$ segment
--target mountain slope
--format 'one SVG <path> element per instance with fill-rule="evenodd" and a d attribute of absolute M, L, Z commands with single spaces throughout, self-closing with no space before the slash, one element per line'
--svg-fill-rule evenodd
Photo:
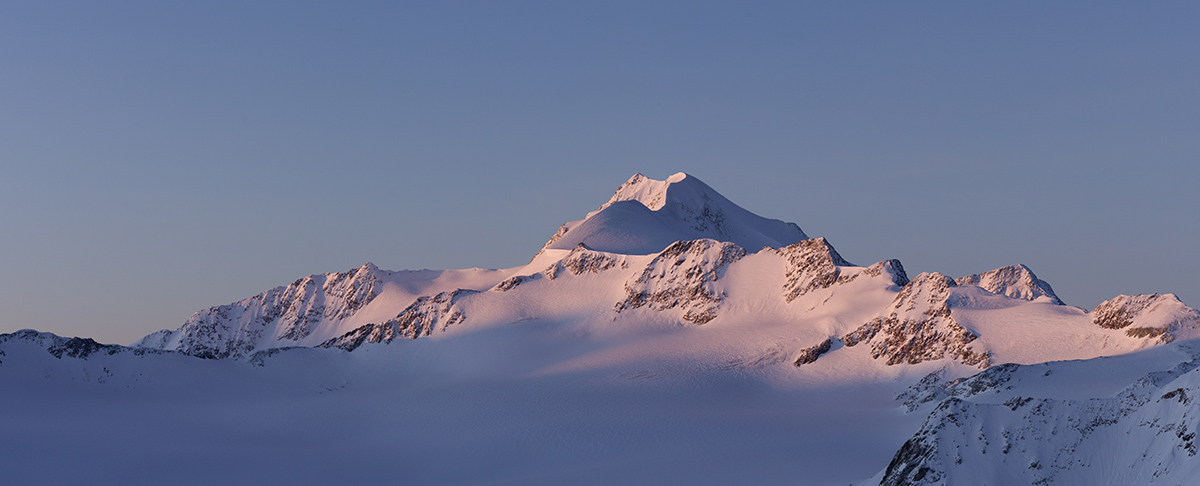
<path fill-rule="evenodd" d="M 117 483 L 145 474 L 163 478 L 171 465 L 199 460 L 230 465 L 232 473 L 204 471 L 171 482 L 209 484 L 236 477 L 247 482 L 391 483 L 602 484 L 681 482 L 704 484 L 844 484 L 878 473 L 870 484 L 1093 484 L 1111 477 L 1127 483 L 1181 484 L 1197 472 L 1195 449 L 1196 344 L 1200 337 L 1200 314 L 1169 294 L 1119 296 L 1090 311 L 1065 305 L 1027 266 L 1013 265 L 955 279 L 926 271 L 911 278 L 897 259 L 855 266 L 825 238 L 809 238 L 794 225 L 752 215 L 685 173 L 659 182 L 636 175 L 586 219 L 568 223 L 527 264 L 502 270 L 384 271 L 369 263 L 346 272 L 316 274 L 227 305 L 200 310 L 176 330 L 159 330 L 128 348 L 28 331 L 0 336 L 0 429 L 0 467 L 12 483 Z M 46 461 L 60 456 L 83 459 L 86 478 Z M 110 442 L 154 446 L 109 447 Z"/>
<path fill-rule="evenodd" d="M 581 243 L 594 250 L 624 254 L 647 254 L 659 252 L 675 241 L 703 239 L 730 242 L 750 251 L 756 251 L 764 247 L 776 248 L 789 245 L 808 238 L 797 225 L 758 216 L 736 205 L 695 177 L 679 172 L 661 182 L 636 174 L 618 188 L 612 197 L 597 210 L 590 213 L 582 220 L 565 223 L 542 248 L 569 250 Z"/>
<path fill-rule="evenodd" d="M 749 362 L 769 354 L 771 363 L 793 363 L 815 374 L 847 375 L 829 369 L 873 370 L 880 366 L 948 361 L 966 366 L 961 373 L 997 362 L 1033 363 L 1050 359 L 1085 358 L 1128 352 L 1175 338 L 1198 325 L 1174 296 L 1106 303 L 1098 313 L 1109 317 L 1097 321 L 1080 309 L 1063 306 L 1049 285 L 1020 264 L 957 279 L 925 273 L 910 281 L 900 261 L 890 260 L 861 268 L 850 263 L 823 238 L 810 239 L 793 224 L 762 218 L 739 207 L 696 178 L 680 173 L 659 182 L 636 174 L 584 220 L 569 223 L 526 265 L 509 269 L 388 272 L 367 264 L 347 272 L 313 275 L 238 302 L 200 311 L 177 330 L 153 333 L 134 345 L 210 358 L 247 356 L 259 350 L 296 346 L 319 346 L 353 350 L 365 344 L 391 342 L 396 339 L 436 338 L 443 333 L 482 332 L 525 321 L 557 322 L 556 326 L 628 337 L 700 325 L 715 329 L 738 329 L 744 336 L 737 345 L 701 342 L 710 334 L 683 334 L 670 338 L 680 350 L 654 351 L 662 355 L 700 362 Z M 1129 327 L 1130 316 L 1148 309 L 1158 319 Z"/>
<path fill-rule="evenodd" d="M 971 378 L 942 385 L 926 382 L 906 396 L 916 397 L 946 396 L 933 408 L 920 430 L 899 449 L 891 462 L 878 478 L 880 485 L 1027 484 L 1157 484 L 1172 485 L 1191 484 L 1200 473 L 1195 434 L 1200 413 L 1200 364 L 1194 340 L 1170 349 L 1123 359 L 1099 358 L 1081 362 L 1054 362 L 1036 365 L 1006 365 L 992 368 Z M 1099 377 L 1129 375 L 1132 368 L 1146 374 L 1118 390 L 1096 383 Z M 1150 371 L 1157 365 L 1166 369 Z"/>

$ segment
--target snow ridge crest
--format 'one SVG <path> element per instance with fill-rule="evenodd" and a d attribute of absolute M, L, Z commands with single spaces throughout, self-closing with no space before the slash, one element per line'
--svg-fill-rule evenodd
<path fill-rule="evenodd" d="M 960 286 L 974 285 L 982 288 L 992 293 L 1009 297 L 1033 301 L 1044 297 L 1054 304 L 1063 305 L 1062 301 L 1054 292 L 1050 284 L 1040 279 L 1026 266 L 1022 264 L 1016 264 L 977 274 L 961 277 L 955 280 L 956 284 Z"/>

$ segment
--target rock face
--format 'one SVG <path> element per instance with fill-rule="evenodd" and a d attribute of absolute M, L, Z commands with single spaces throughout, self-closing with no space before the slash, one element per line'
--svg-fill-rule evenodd
<path fill-rule="evenodd" d="M 542 272 L 548 279 L 553 280 L 564 270 L 574 275 L 580 275 L 584 273 L 599 273 L 618 266 L 618 261 L 612 255 L 591 250 L 581 243 L 565 257 L 547 268 Z"/>
<path fill-rule="evenodd" d="M 213 307 L 197 312 L 176 331 L 159 331 L 140 340 L 133 346 L 175 350 L 191 355 L 206 358 L 224 358 L 244 355 L 254 350 L 265 337 L 296 341 L 309 335 L 316 326 L 324 321 L 337 321 L 347 318 L 378 296 L 381 285 L 376 266 L 368 263 L 347 272 L 313 275 L 232 304 Z"/>
<path fill-rule="evenodd" d="M 1177 331 L 1184 330 L 1192 330 L 1200 326 L 1200 312 L 1185 305 L 1173 294 L 1140 294 L 1131 296 L 1121 295 L 1100 304 L 1091 312 L 1093 322 L 1098 326 L 1108 329 L 1125 329 L 1126 336 L 1135 337 L 1157 337 L 1165 343 L 1174 339 Z"/>
<path fill-rule="evenodd" d="M 872 357 L 885 360 L 888 365 L 904 363 L 913 364 L 950 357 L 966 364 L 986 368 L 990 363 L 989 353 L 972 350 L 969 344 L 978 337 L 957 323 L 951 315 L 949 300 L 956 283 L 948 277 L 937 273 L 922 273 L 904 287 L 884 314 L 875 318 L 841 338 L 848 347 L 864 344 L 870 346 Z"/>
<path fill-rule="evenodd" d="M 898 287 L 905 287 L 910 281 L 901 262 L 895 259 L 892 259 L 879 262 L 865 269 L 861 274 L 874 277 L 887 274 L 894 285 Z"/>
<path fill-rule="evenodd" d="M 1044 297 L 1054 304 L 1063 305 L 1048 283 L 1037 278 L 1029 268 L 1022 264 L 1018 264 L 1001 268 L 980 274 L 969 275 L 955 280 L 956 284 L 960 286 L 975 285 L 995 294 L 1026 300 L 1034 300 Z"/>
<path fill-rule="evenodd" d="M 822 237 L 803 241 L 774 250 L 787 261 L 783 294 L 786 301 L 791 302 L 798 297 L 818 288 L 828 288 L 838 281 L 841 266 L 853 266 L 841 257 L 831 245 Z"/>
<path fill-rule="evenodd" d="M 176 330 L 163 330 L 146 336 L 134 346 L 175 351 L 206 358 L 242 357 L 271 348 L 317 345 L 353 349 L 364 343 L 425 336 L 467 318 L 457 300 L 478 291 L 485 294 L 471 300 L 469 326 L 486 327 L 556 316 L 605 321 L 644 318 L 655 327 L 664 322 L 709 323 L 720 316 L 720 325 L 795 326 L 807 349 L 773 345 L 773 362 L 786 363 L 794 352 L 799 366 L 861 344 L 876 359 L 892 366 L 947 359 L 985 368 L 994 359 L 1012 360 L 1015 353 L 1003 336 L 995 340 L 986 307 L 1007 308 L 1029 304 L 1027 315 L 1044 316 L 1086 328 L 1074 335 L 1104 344 L 1101 348 L 1127 350 L 1178 339 L 1184 331 L 1200 336 L 1200 315 L 1170 295 L 1122 296 L 1105 303 L 1091 313 L 1097 328 L 1087 324 L 1085 315 L 1045 304 L 1062 304 L 1049 285 L 1020 264 L 952 280 L 940 274 L 923 274 L 911 282 L 899 260 L 886 260 L 864 268 L 852 265 L 824 238 L 810 239 L 794 224 L 755 215 L 733 203 L 696 178 L 680 172 L 660 181 L 637 174 L 621 185 L 605 203 L 582 220 L 565 223 L 528 265 L 514 269 L 383 272 L 370 264 L 345 272 L 310 276 L 234 303 L 201 310 Z M 735 279 L 721 280 L 727 269 L 736 264 Z M 1022 334 L 1036 320 L 1021 318 Z M 815 341 L 830 337 L 829 348 Z M 982 343 L 975 332 L 989 335 Z"/>
<path fill-rule="evenodd" d="M 883 473 L 881 485 L 1028 484 L 1192 484 L 1200 470 L 1200 462 L 1190 458 L 1197 456 L 1196 425 L 1200 415 L 1200 363 L 1194 357 L 1169 370 L 1149 373 L 1114 396 L 1075 400 L 1018 396 L 1017 391 L 1047 389 L 1037 381 L 1051 379 L 1055 363 L 1028 366 L 1008 365 L 993 368 L 972 378 L 951 383 L 944 392 L 947 397 L 934 408 L 918 432 L 899 449 Z M 1099 360 L 1094 360 L 1098 371 L 1105 365 Z"/>
<path fill-rule="evenodd" d="M 460 289 L 453 291 L 440 293 L 433 296 L 422 296 L 403 310 L 397 316 L 382 323 L 364 325 L 345 334 L 322 343 L 320 347 L 335 347 L 350 351 L 366 343 L 387 343 L 399 338 L 415 339 L 422 336 L 430 336 L 440 325 L 442 332 L 449 326 L 460 323 L 466 318 L 463 312 L 454 308 L 458 300 L 465 296 L 478 293 L 478 291 Z"/>
<path fill-rule="evenodd" d="M 0 335 L 0 343 L 12 341 L 24 341 L 45 348 L 48 353 L 58 359 L 64 358 L 85 359 L 95 354 L 110 355 L 122 353 L 132 353 L 140 355 L 148 352 L 153 353 L 162 353 L 162 351 L 99 343 L 91 338 L 82 338 L 78 337 L 66 338 L 50 333 L 26 329 Z M 4 352 L 0 351 L 0 357 L 4 356 Z"/>
<path fill-rule="evenodd" d="M 828 338 L 815 346 L 801 350 L 797 358 L 793 363 L 797 367 L 815 362 L 820 356 L 830 351 L 833 344 L 832 338 Z"/>
<path fill-rule="evenodd" d="M 724 293 L 715 289 L 715 284 L 730 264 L 745 256 L 745 250 L 732 243 L 704 239 L 676 242 L 657 255 L 645 268 L 642 273 L 625 284 L 627 298 L 614 307 L 617 312 L 645 307 L 658 311 L 684 309 L 683 320 L 699 324 L 709 322 L 717 316 L 716 312 L 724 299 Z"/>

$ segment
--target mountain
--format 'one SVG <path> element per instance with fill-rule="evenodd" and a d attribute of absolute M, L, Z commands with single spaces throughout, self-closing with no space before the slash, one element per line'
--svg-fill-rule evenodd
<path fill-rule="evenodd" d="M 703 239 L 730 242 L 751 252 L 766 247 L 779 248 L 808 238 L 796 224 L 760 217 L 736 205 L 695 177 L 682 173 L 675 174 L 663 181 L 652 180 L 638 173 L 621 185 L 610 199 L 582 220 L 565 223 L 543 247 L 542 251 L 549 249 L 569 250 L 581 243 L 594 250 L 622 254 L 649 254 L 661 251 L 674 242 Z"/>
<path fill-rule="evenodd" d="M 921 274 L 910 281 L 900 261 L 888 260 L 864 268 L 848 263 L 825 238 L 808 238 L 796 224 L 759 217 L 729 201 L 697 178 L 680 172 L 660 182 L 635 173 L 605 203 L 581 220 L 564 224 L 527 265 L 508 269 L 388 272 L 369 263 L 346 272 L 313 275 L 234 303 L 199 311 L 175 331 L 163 330 L 145 337 L 134 346 L 177 351 L 206 359 L 245 356 L 260 350 L 295 346 L 355 349 L 365 344 L 489 329 L 529 320 L 558 320 L 565 326 L 585 329 L 621 327 L 630 335 L 665 326 L 679 325 L 739 328 L 756 337 L 714 356 L 695 356 L 690 350 L 709 346 L 692 343 L 682 354 L 694 359 L 729 360 L 775 348 L 780 359 L 813 368 L 819 357 L 846 355 L 853 361 L 875 360 L 890 365 L 948 360 L 979 369 L 1000 362 L 1034 363 L 1057 358 L 1086 358 L 1132 351 L 1160 341 L 1180 325 L 1154 322 L 1127 332 L 1111 322 L 1094 322 L 1085 311 L 1064 306 L 1050 286 L 1022 264 L 955 279 L 939 274 Z"/>
<path fill-rule="evenodd" d="M 795 224 L 760 217 L 734 204 L 694 177 L 680 172 L 660 182 L 635 174 L 595 211 L 565 225 L 524 265 L 503 269 L 388 271 L 369 263 L 344 272 L 314 274 L 244 299 L 199 311 L 174 330 L 157 331 L 126 347 L 26 330 L 0 336 L 0 427 L 11 440 L 0 442 L 0 468 L 13 483 L 125 483 L 129 478 L 168 477 L 175 483 L 209 484 L 235 477 L 246 482 L 462 484 L 617 484 L 654 482 L 786 484 L 865 484 L 1089 484 L 1116 477 L 1120 483 L 1184 484 L 1199 468 L 1194 437 L 1200 314 L 1171 294 L 1120 295 L 1090 310 L 1067 305 L 1028 266 L 1017 264 L 956 278 L 935 272 L 910 273 L 898 259 L 855 266 L 824 237 L 810 238 Z M 226 469 L 192 468 L 185 478 L 173 468 L 196 461 L 231 465 Z M 82 458 L 81 475 L 52 464 L 59 457 Z"/>
<path fill-rule="evenodd" d="M 1197 418 L 1200 414 L 1200 349 L 1193 344 L 1122 357 L 1024 365 L 1008 364 L 991 368 L 975 376 L 946 383 L 932 376 L 905 394 L 910 406 L 929 415 L 921 427 L 899 450 L 883 472 L 865 484 L 898 485 L 1007 484 L 1193 484 L 1200 473 L 1196 441 Z M 1113 380 L 1109 377 L 1145 373 L 1140 378 Z"/>

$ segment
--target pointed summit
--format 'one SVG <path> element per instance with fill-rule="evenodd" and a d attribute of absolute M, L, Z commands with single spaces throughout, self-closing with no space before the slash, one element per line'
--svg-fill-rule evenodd
<path fill-rule="evenodd" d="M 571 249 L 582 243 L 595 250 L 623 254 L 646 254 L 658 252 L 675 242 L 705 238 L 733 243 L 753 252 L 764 247 L 781 248 L 808 238 L 796 224 L 761 217 L 738 206 L 692 175 L 679 172 L 662 181 L 651 179 L 639 173 L 621 185 L 607 202 L 581 220 L 564 224 L 542 249 Z"/>
<path fill-rule="evenodd" d="M 1055 304 L 1063 305 L 1062 301 L 1054 292 L 1050 284 L 1040 279 L 1024 264 L 1016 264 L 986 272 L 958 278 L 954 281 L 959 285 L 974 285 L 996 294 L 1018 299 L 1033 300 L 1044 298 Z"/>
<path fill-rule="evenodd" d="M 652 180 L 640 173 L 635 174 L 618 188 L 612 197 L 596 211 L 603 210 L 614 203 L 622 201 L 638 201 L 653 211 L 661 209 L 666 201 L 668 187 L 689 178 L 686 173 L 680 172 L 669 177 L 664 181 Z M 693 177 L 690 182 L 700 184 L 710 191 L 711 189 Z"/>

